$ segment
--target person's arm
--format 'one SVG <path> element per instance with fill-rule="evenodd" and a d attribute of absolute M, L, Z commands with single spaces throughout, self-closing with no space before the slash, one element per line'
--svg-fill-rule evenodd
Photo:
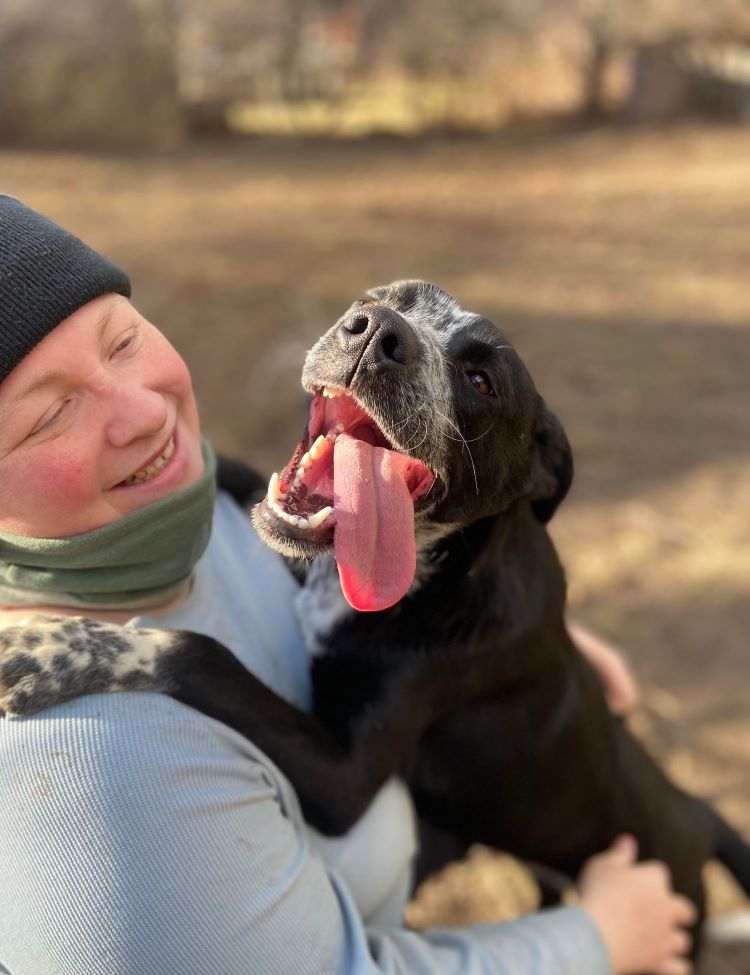
<path fill-rule="evenodd" d="M 93 695 L 29 718 L 0 721 L 0 855 L 4 868 L 0 891 L 0 963 L 15 975 L 283 975 L 298 971 L 307 975 L 492 975 L 610 975 L 609 956 L 595 924 L 581 909 L 563 908 L 508 924 L 422 934 L 400 930 L 365 931 L 345 888 L 309 849 L 296 800 L 286 781 L 251 743 L 222 725 L 158 694 Z"/>

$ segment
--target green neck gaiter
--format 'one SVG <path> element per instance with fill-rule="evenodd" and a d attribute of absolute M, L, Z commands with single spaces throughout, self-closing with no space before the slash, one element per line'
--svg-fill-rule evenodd
<path fill-rule="evenodd" d="M 203 440 L 204 472 L 196 483 L 173 495 L 136 511 L 112 523 L 85 533 L 58 539 L 41 539 L 0 532 L 0 606 L 67 606 L 106 609 L 148 608 L 164 604 L 180 592 L 209 541 L 216 490 L 216 456 L 207 441 Z"/>

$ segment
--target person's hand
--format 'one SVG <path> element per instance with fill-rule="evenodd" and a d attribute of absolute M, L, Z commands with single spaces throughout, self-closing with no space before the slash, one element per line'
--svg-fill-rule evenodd
<path fill-rule="evenodd" d="M 693 967 L 687 956 L 693 939 L 685 929 L 697 920 L 697 909 L 688 899 L 673 892 L 668 868 L 659 861 L 636 863 L 637 845 L 632 835 L 619 836 L 609 850 L 588 860 L 579 878 L 580 906 L 596 923 L 608 949 L 615 975 L 636 975 L 645 971 L 657 975 L 691 975 Z"/>
<path fill-rule="evenodd" d="M 568 631 L 576 647 L 588 660 L 597 671 L 602 682 L 606 699 L 613 714 L 623 717 L 632 712 L 637 704 L 639 695 L 637 684 L 631 670 L 619 651 L 610 644 L 578 625 L 568 624 Z"/>

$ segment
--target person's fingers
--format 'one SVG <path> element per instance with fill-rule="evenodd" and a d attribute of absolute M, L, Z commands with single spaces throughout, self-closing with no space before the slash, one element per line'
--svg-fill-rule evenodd
<path fill-rule="evenodd" d="M 625 864 L 635 863 L 638 855 L 638 844 L 636 838 L 630 834 L 620 834 L 615 838 L 608 851 L 605 852 L 605 856 L 608 855 L 613 859 Z"/>
<path fill-rule="evenodd" d="M 625 659 L 617 649 L 607 642 L 579 625 L 568 623 L 568 630 L 574 642 L 580 651 L 589 661 L 598 672 L 610 710 L 618 716 L 625 717 L 635 709 L 639 698 L 638 686 L 632 671 Z"/>
<path fill-rule="evenodd" d="M 692 942 L 692 937 L 688 932 L 680 929 L 674 932 L 670 939 L 669 948 L 669 954 L 677 956 L 683 956 L 689 953 Z"/>
<path fill-rule="evenodd" d="M 624 716 L 630 713 L 636 706 L 638 694 L 634 678 L 630 669 L 618 652 L 611 648 L 600 650 L 600 661 L 599 672 L 604 684 L 605 694 L 611 711 L 618 716 Z"/>
<path fill-rule="evenodd" d="M 643 876 L 648 875 L 666 891 L 671 891 L 672 879 L 671 872 L 665 863 L 659 860 L 648 860 L 639 864 L 639 868 Z M 677 899 L 677 895 L 675 895 L 675 900 Z"/>
<path fill-rule="evenodd" d="M 674 895 L 674 919 L 675 923 L 683 926 L 689 926 L 695 923 L 698 919 L 698 910 L 695 904 L 687 898 L 681 895 Z"/>
<path fill-rule="evenodd" d="M 694 969 L 693 965 L 688 959 L 682 958 L 669 958 L 660 965 L 653 969 L 655 975 L 693 975 Z"/>

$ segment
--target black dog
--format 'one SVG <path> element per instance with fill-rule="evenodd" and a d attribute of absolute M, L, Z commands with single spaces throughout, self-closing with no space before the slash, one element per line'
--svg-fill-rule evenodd
<path fill-rule="evenodd" d="M 239 729 L 268 753 L 294 782 L 308 820 L 325 833 L 343 833 L 363 813 L 380 784 L 397 771 L 407 779 L 423 823 L 453 842 L 453 853 L 479 840 L 574 877 L 584 860 L 624 831 L 637 836 L 642 857 L 664 859 L 672 870 L 675 888 L 704 909 L 701 867 L 710 856 L 721 859 L 750 893 L 750 848 L 713 810 L 672 785 L 605 704 L 598 676 L 572 645 L 564 624 L 565 581 L 545 525 L 571 485 L 572 459 L 565 433 L 537 393 L 518 355 L 493 323 L 464 310 L 440 288 L 419 282 L 402 282 L 368 292 L 312 349 L 302 379 L 314 396 L 305 437 L 282 474 L 273 476 L 266 497 L 254 510 L 254 523 L 268 543 L 290 557 L 336 554 L 314 562 L 305 584 L 302 617 L 313 652 L 316 716 L 301 714 L 247 673 L 227 650 L 201 635 L 120 629 L 89 621 L 41 619 L 0 633 L 0 705 L 8 712 L 28 713 L 77 694 L 114 689 L 161 690 Z M 75 637 L 77 657 L 73 665 L 60 648 Z"/>

